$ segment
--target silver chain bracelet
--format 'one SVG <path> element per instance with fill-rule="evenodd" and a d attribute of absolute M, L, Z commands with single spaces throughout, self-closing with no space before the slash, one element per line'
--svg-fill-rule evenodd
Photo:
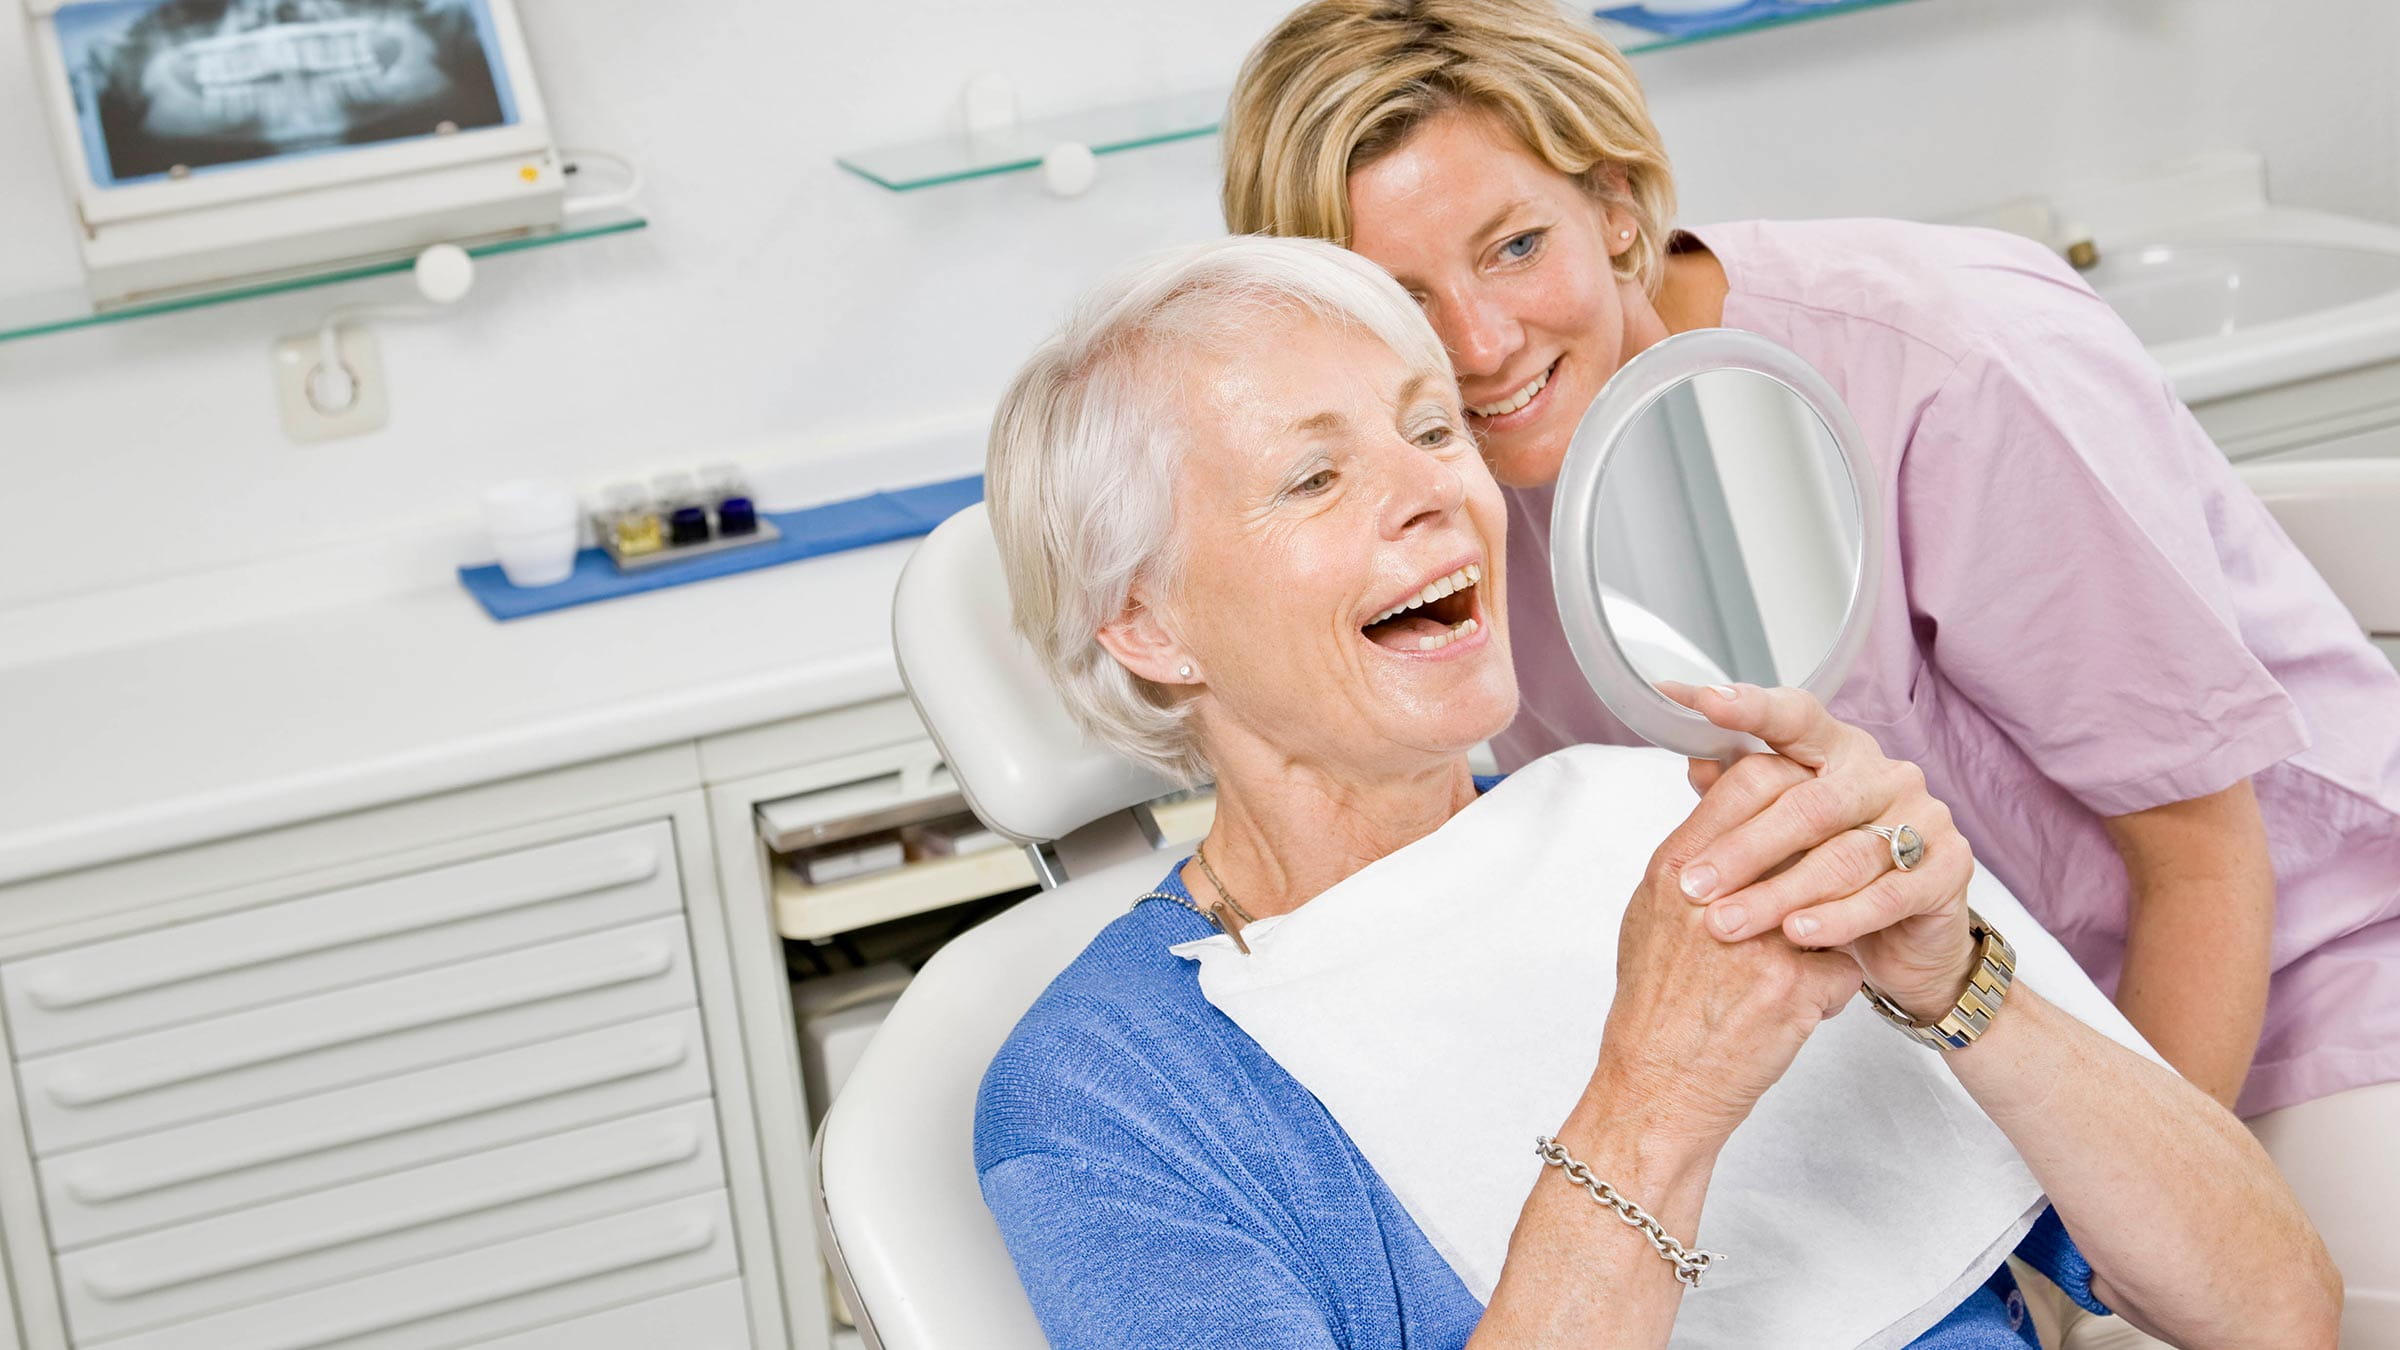
<path fill-rule="evenodd" d="M 1554 1137 L 1538 1136 L 1535 1151 L 1545 1164 L 1561 1168 L 1569 1181 L 1584 1188 L 1599 1203 L 1614 1211 L 1622 1222 L 1641 1231 L 1661 1257 L 1674 1265 L 1676 1278 L 1688 1288 L 1698 1288 L 1702 1276 L 1714 1262 L 1727 1259 L 1723 1253 L 1687 1247 L 1667 1233 L 1649 1214 L 1617 1192 L 1609 1183 L 1596 1177 L 1581 1163 L 1573 1159 Z"/>

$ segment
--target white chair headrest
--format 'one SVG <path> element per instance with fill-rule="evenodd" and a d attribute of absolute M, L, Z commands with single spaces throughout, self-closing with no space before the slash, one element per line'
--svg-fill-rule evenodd
<path fill-rule="evenodd" d="M 1028 645 L 1011 627 L 1009 595 L 986 509 L 980 502 L 952 516 L 923 540 L 903 571 L 894 599 L 893 646 L 905 686 L 972 808 L 991 828 L 1023 844 L 1054 841 L 1095 820 L 1172 791 L 1179 785 L 1087 739 L 1073 722 Z"/>

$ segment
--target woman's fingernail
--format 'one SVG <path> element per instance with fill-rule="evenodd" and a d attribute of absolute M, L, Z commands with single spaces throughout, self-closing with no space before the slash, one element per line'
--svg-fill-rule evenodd
<path fill-rule="evenodd" d="M 1715 891 L 1717 876 L 1712 866 L 1699 864 L 1682 870 L 1679 881 L 1680 888 L 1690 899 L 1703 900 Z"/>
<path fill-rule="evenodd" d="M 1739 699 L 1739 691 L 1731 685 L 1710 685 L 1711 690 L 1720 697 L 1729 701 Z"/>
<path fill-rule="evenodd" d="M 1809 937 L 1819 930 L 1821 922 L 1813 916 L 1802 915 L 1794 918 L 1792 922 L 1792 928 L 1795 935 L 1802 938 Z"/>
<path fill-rule="evenodd" d="M 1740 905 L 1727 905 L 1716 911 L 1719 926 L 1722 931 L 1729 935 L 1740 931 L 1747 918 L 1746 908 Z"/>

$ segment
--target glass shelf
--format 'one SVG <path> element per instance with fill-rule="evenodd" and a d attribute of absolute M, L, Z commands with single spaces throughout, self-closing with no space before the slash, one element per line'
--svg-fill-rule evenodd
<path fill-rule="evenodd" d="M 408 271 L 421 250 L 408 250 L 253 277 L 207 287 L 163 293 L 145 299 L 101 305 L 80 290 L 66 290 L 0 299 L 0 342 L 336 284 L 341 282 Z M 479 258 L 644 229 L 647 219 L 629 212 L 598 210 L 547 230 L 455 241 L 471 255 Z"/>
<path fill-rule="evenodd" d="M 1038 167 L 1045 153 L 1061 143 L 1081 143 L 1102 154 L 1216 134 L 1227 96 L 1226 90 L 1214 90 L 1087 110 L 1073 114 L 1024 122 L 1002 136 L 976 137 L 961 132 L 952 137 L 913 142 L 837 156 L 840 166 L 890 190 L 905 191 Z"/>
<path fill-rule="evenodd" d="M 1104 154 L 1217 134 L 1229 91 L 1218 89 L 1087 110 L 1076 114 L 1028 121 L 1002 136 L 972 137 L 964 133 L 837 155 L 836 162 L 845 169 L 892 191 L 912 191 L 971 179 L 1038 168 L 1046 151 L 1062 143 L 1080 143 Z M 1693 45 L 1714 39 L 1901 3 L 1909 0 L 1816 0 L 1812 3 L 1759 0 L 1742 10 L 1726 12 L 1718 26 L 1705 27 L 1711 20 L 1679 17 L 1667 21 L 1678 31 L 1667 33 L 1605 18 L 1594 19 L 1601 33 L 1628 55 Z"/>

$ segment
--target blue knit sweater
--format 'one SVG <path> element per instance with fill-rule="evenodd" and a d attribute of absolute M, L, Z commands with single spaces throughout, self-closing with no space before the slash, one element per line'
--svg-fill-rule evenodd
<path fill-rule="evenodd" d="M 993 1061 L 979 1091 L 974 1145 L 981 1186 L 1049 1340 L 1062 1350 L 1307 1347 L 1311 1350 L 1443 1350 L 1464 1345 L 1483 1311 L 1324 1107 L 1200 992 L 1196 966 L 1168 948 L 1215 932 L 1206 919 L 1178 905 L 1153 900 L 1110 923 L 1034 1003 Z M 2038 1342 L 2005 1266 L 1914 1346 L 1923 1350 L 2020 1350 Z M 2096 1312 L 2088 1266 L 2053 1214 L 2046 1214 L 2016 1251 Z M 1177 870 L 1160 889 L 1186 898 Z"/>

